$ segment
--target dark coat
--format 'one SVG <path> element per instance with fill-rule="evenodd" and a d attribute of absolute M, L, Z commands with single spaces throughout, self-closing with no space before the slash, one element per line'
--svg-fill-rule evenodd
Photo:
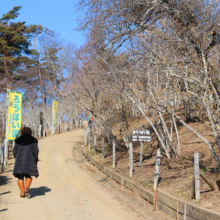
<path fill-rule="evenodd" d="M 27 175 L 38 177 L 39 175 L 37 167 L 38 157 L 39 150 L 38 147 L 38 143 L 37 139 L 32 136 L 26 134 L 19 137 L 15 140 L 15 145 L 13 150 L 13 154 L 16 160 L 15 163 L 13 174 L 15 177 L 19 177 L 16 175 L 21 174 L 29 174 Z"/>

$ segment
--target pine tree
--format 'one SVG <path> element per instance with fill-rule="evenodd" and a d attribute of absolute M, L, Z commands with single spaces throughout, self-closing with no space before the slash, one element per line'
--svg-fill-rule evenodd
<path fill-rule="evenodd" d="M 9 89 L 11 84 L 12 76 L 10 76 L 14 73 L 10 72 L 9 71 L 9 67 L 12 66 L 16 66 L 28 60 L 29 59 L 27 55 L 33 54 L 36 52 L 33 50 L 29 49 L 30 45 L 30 40 L 32 29 L 33 27 L 25 25 L 25 22 L 10 22 L 10 20 L 17 18 L 19 14 L 18 12 L 21 8 L 20 6 L 16 6 L 6 14 L 4 14 L 0 20 L 0 64 L 1 66 L 3 62 L 5 72 L 7 89 Z"/>

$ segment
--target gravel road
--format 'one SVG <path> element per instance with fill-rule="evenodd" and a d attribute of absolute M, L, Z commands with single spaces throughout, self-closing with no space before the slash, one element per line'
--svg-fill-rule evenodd
<path fill-rule="evenodd" d="M 0 190 L 0 220 L 45 220 L 49 219 L 58 220 L 113 220 L 142 220 L 143 218 L 132 210 L 130 207 L 116 199 L 114 195 L 110 192 L 101 187 L 99 183 L 86 172 L 78 166 L 72 156 L 73 148 L 79 145 L 83 135 L 83 130 L 63 133 L 55 135 L 39 140 L 39 150 L 40 150 L 38 167 L 40 176 L 34 179 L 30 191 L 31 196 L 28 198 L 19 198 L 20 193 L 17 184 L 17 180 L 13 177 L 12 172 L 14 165 L 14 159 L 10 157 L 8 169 L 0 176 L 1 181 Z"/>

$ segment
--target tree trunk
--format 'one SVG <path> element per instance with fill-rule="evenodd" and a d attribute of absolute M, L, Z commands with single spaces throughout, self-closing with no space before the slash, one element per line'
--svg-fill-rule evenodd
<path fill-rule="evenodd" d="M 31 106 L 33 110 L 34 108 L 34 100 L 33 95 L 34 97 L 33 92 L 34 94 L 33 89 L 33 84 L 31 87 Z"/>
<path fill-rule="evenodd" d="M 183 124 L 187 129 L 191 131 L 198 137 L 207 145 L 211 152 L 216 162 L 218 167 L 220 167 L 220 163 L 219 159 L 214 150 L 212 145 L 210 144 L 208 140 L 207 140 L 195 130 L 186 123 L 178 116 L 174 114 L 172 115 L 179 120 L 181 124 Z M 172 114 L 171 112 L 168 113 Z"/>
<path fill-rule="evenodd" d="M 179 138 L 177 126 L 175 120 L 176 119 L 172 116 L 174 127 L 176 132 L 177 146 L 178 151 L 177 152 L 179 153 L 177 153 L 179 157 L 181 154 L 180 142 Z"/>
<path fill-rule="evenodd" d="M 40 88 L 42 99 L 43 107 L 45 110 L 46 105 L 45 107 L 45 101 L 43 92 L 42 87 L 42 80 L 41 73 L 40 64 L 38 61 L 38 72 L 39 74 Z"/>
<path fill-rule="evenodd" d="M 6 60 L 4 60 L 5 71 L 7 79 L 6 83 L 7 85 L 7 89 L 11 88 L 10 87 L 10 81 L 9 77 L 8 68 Z"/>

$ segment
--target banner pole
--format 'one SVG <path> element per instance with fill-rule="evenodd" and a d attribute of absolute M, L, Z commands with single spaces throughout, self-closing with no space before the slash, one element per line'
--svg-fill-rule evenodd
<path fill-rule="evenodd" d="M 8 93 L 9 89 L 7 89 L 7 96 L 6 100 L 7 104 L 6 109 L 6 124 L 5 122 L 6 128 L 5 135 L 5 139 L 7 139 L 7 124 L 8 110 Z"/>
<path fill-rule="evenodd" d="M 53 100 L 52 103 L 52 123 L 51 134 L 53 134 Z"/>

